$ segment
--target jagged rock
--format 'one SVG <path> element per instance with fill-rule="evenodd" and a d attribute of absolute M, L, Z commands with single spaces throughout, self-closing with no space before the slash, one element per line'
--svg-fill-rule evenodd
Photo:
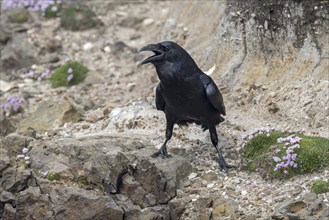
<path fill-rule="evenodd" d="M 137 29 L 142 23 L 144 19 L 140 17 L 130 16 L 128 16 L 126 17 L 119 22 L 119 25 L 123 27 L 131 28 L 135 28 Z"/>
<path fill-rule="evenodd" d="M 120 132 L 116 138 L 92 137 L 86 137 L 79 139 L 64 139 L 53 142 L 43 142 L 37 141 L 30 144 L 31 149 L 30 153 L 31 159 L 31 168 L 37 173 L 47 171 L 57 173 L 61 178 L 76 181 L 79 177 L 84 176 L 88 183 L 103 191 L 109 195 L 119 193 L 124 195 L 128 198 L 136 205 L 144 207 L 148 207 L 166 203 L 176 195 L 176 190 L 182 179 L 186 177 L 191 171 L 192 167 L 189 161 L 178 156 L 174 156 L 166 160 L 151 157 L 155 150 L 153 147 L 147 146 L 141 136 L 139 138 L 129 137 L 120 137 Z"/>
<path fill-rule="evenodd" d="M 175 199 L 171 200 L 168 204 L 169 204 L 169 208 L 171 219 L 180 219 L 185 210 L 186 203 L 185 199 L 181 198 L 182 199 Z"/>
<path fill-rule="evenodd" d="M 105 219 L 122 220 L 123 218 L 124 212 L 114 201 L 111 197 L 107 196 L 101 196 L 96 193 L 92 191 L 88 191 L 71 187 L 66 187 L 64 188 L 54 188 L 50 194 L 51 201 L 54 205 L 54 214 L 56 219 Z"/>
<path fill-rule="evenodd" d="M 98 121 L 102 119 L 103 117 L 104 119 L 104 113 L 102 109 L 96 109 L 96 110 L 89 112 L 85 115 L 86 119 L 86 121 L 93 122 L 93 123 Z"/>
<path fill-rule="evenodd" d="M 4 204 L 2 216 L 1 217 L 1 213 L 0 212 L 0 217 L 5 220 L 5 219 L 10 220 L 15 220 L 16 218 L 15 219 L 16 214 L 16 210 L 11 204 L 7 203 L 5 204 Z"/>
<path fill-rule="evenodd" d="M 5 170 L 2 175 L 3 177 L 1 181 L 0 182 L 2 187 L 6 190 L 10 192 L 19 192 L 28 188 L 29 183 L 31 176 L 32 175 L 31 170 L 25 169 L 22 166 L 18 167 L 14 166 Z"/>
<path fill-rule="evenodd" d="M 67 122 L 76 122 L 80 120 L 80 113 L 68 100 L 64 99 L 62 100 L 51 100 L 40 103 L 38 107 L 34 112 L 30 113 L 28 117 L 21 121 L 19 127 L 19 131 L 22 133 L 29 128 L 33 128 L 38 133 L 43 132 L 57 128 L 61 126 Z"/>
<path fill-rule="evenodd" d="M 12 133 L 8 135 L 3 139 L 2 138 L 0 145 L 4 148 L 8 150 L 9 154 L 9 156 L 15 156 L 22 153 L 22 149 L 28 146 L 30 142 L 34 140 L 34 138 L 29 137 L 21 135 L 14 133 Z"/>
<path fill-rule="evenodd" d="M 18 69 L 26 67 L 30 67 L 31 65 L 39 63 L 37 58 L 38 56 L 37 50 L 38 51 L 28 40 L 27 34 L 25 33 L 16 33 L 12 35 L 12 40 L 7 43 L 3 49 L 1 53 L 0 62 L 0 72 L 2 71 L 14 69 Z"/>
<path fill-rule="evenodd" d="M 15 214 L 16 219 L 27 219 L 25 218 L 34 219 L 55 219 L 51 210 L 51 203 L 48 196 L 41 193 L 40 189 L 37 187 L 30 187 L 25 190 L 19 193 L 17 197 L 17 199 L 16 216 Z"/>
<path fill-rule="evenodd" d="M 1 126 L 0 132 L 0 136 L 6 136 L 8 134 L 13 132 L 14 130 L 15 132 L 15 128 L 14 126 L 11 122 L 5 115 L 1 113 L 0 116 L 0 128 Z"/>
<path fill-rule="evenodd" d="M 217 219 L 219 219 L 225 217 L 230 217 L 230 219 L 237 219 L 237 213 L 238 207 L 236 203 L 233 200 L 220 198 L 214 200 L 213 205 L 212 218 Z"/>

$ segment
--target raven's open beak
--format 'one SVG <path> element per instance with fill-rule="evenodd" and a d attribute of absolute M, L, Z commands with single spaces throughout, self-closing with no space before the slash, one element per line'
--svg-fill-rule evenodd
<path fill-rule="evenodd" d="M 141 64 L 144 64 L 161 60 L 163 58 L 164 54 L 163 50 L 162 49 L 161 45 L 157 44 L 150 44 L 141 48 L 138 52 L 146 51 L 150 51 L 154 52 L 154 55 L 151 56 L 142 61 Z"/>

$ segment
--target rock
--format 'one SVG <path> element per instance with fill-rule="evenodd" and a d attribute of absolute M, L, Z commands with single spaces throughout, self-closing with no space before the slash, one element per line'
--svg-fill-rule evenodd
<path fill-rule="evenodd" d="M 306 207 L 306 203 L 300 200 L 295 200 L 297 201 L 291 200 L 289 200 L 280 205 L 275 208 L 273 213 L 271 215 L 272 219 L 282 219 L 290 213 L 295 213 L 299 212 Z M 296 217 L 292 216 L 290 217 L 293 219 Z"/>
<path fill-rule="evenodd" d="M 146 27 L 154 23 L 154 20 L 151 18 L 147 18 L 143 20 L 143 26 Z"/>
<path fill-rule="evenodd" d="M 231 219 L 235 219 L 237 216 L 238 207 L 236 203 L 232 200 L 225 199 L 221 198 L 214 200 L 213 205 L 212 218 L 215 219 L 220 219 L 224 217 L 230 217 Z"/>
<path fill-rule="evenodd" d="M 5 44 L 8 42 L 12 35 L 3 28 L 1 28 L 0 31 L 0 43 Z"/>
<path fill-rule="evenodd" d="M 9 155 L 9 156 L 14 157 L 17 155 L 22 153 L 22 149 L 28 146 L 30 142 L 34 140 L 33 138 L 20 135 L 14 133 L 7 135 L 1 142 L 1 146 L 7 149 L 8 149 Z"/>
<path fill-rule="evenodd" d="M 5 136 L 15 131 L 15 127 L 14 126 L 8 118 L 2 113 L 0 113 L 0 128 L 1 126 L 0 132 L 0 136 Z"/>
<path fill-rule="evenodd" d="M 122 27 L 138 29 L 139 28 L 141 23 L 143 22 L 143 18 L 140 17 L 130 16 L 129 15 L 123 19 L 119 22 L 119 25 Z"/>
<path fill-rule="evenodd" d="M 5 92 L 10 91 L 12 89 L 17 87 L 17 83 L 15 82 L 7 82 L 3 80 L 0 79 L 0 91 Z"/>
<path fill-rule="evenodd" d="M 31 19 L 31 16 L 29 12 L 26 8 L 22 8 L 18 7 L 20 8 L 14 8 L 9 11 L 9 15 L 8 16 L 10 21 L 14 23 L 24 23 Z"/>
<path fill-rule="evenodd" d="M 17 195 L 16 214 L 15 218 L 20 219 L 24 219 L 28 217 L 32 219 L 54 219 L 51 204 L 47 195 L 42 194 L 39 188 L 37 187 L 29 187 L 29 188 L 21 192 Z"/>
<path fill-rule="evenodd" d="M 94 12 L 87 6 L 79 3 L 75 3 L 68 5 L 68 7 L 63 8 L 60 19 L 61 23 L 61 27 L 68 30 L 77 31 L 85 30 L 93 28 L 96 28 L 103 25 L 102 21 L 98 18 Z"/>
<path fill-rule="evenodd" d="M 33 142 L 30 146 L 31 168 L 38 174 L 45 171 L 57 173 L 61 179 L 76 181 L 79 177 L 84 176 L 89 184 L 102 191 L 108 195 L 120 193 L 127 197 L 136 205 L 147 207 L 167 203 L 176 195 L 176 190 L 181 181 L 190 173 L 192 168 L 189 161 L 179 156 L 174 156 L 166 161 L 151 157 L 155 149 L 145 144 L 140 134 L 137 139 L 131 135 L 122 137 L 120 132 L 117 137 L 106 138 L 106 137 L 85 137 L 78 139 L 63 139 L 52 142 L 50 141 L 45 142 L 37 141 Z"/>
<path fill-rule="evenodd" d="M 19 132 L 24 133 L 27 129 L 32 128 L 38 133 L 43 132 L 57 128 L 68 122 L 76 122 L 80 120 L 80 114 L 76 108 L 68 101 L 65 99 L 59 101 L 55 100 L 51 100 L 40 103 L 38 107 L 35 111 L 30 113 L 28 117 L 22 120 L 19 126 Z"/>
<path fill-rule="evenodd" d="M 11 204 L 7 203 L 5 204 L 4 205 L 2 216 L 0 216 L 1 217 L 5 220 L 5 219 L 12 220 L 17 219 L 15 218 L 16 216 L 16 210 Z"/>
<path fill-rule="evenodd" d="M 201 197 L 197 198 L 196 202 L 196 206 L 194 206 L 198 209 L 196 210 L 202 210 L 206 208 L 212 207 L 213 203 L 213 202 L 212 198 L 208 197 Z"/>
<path fill-rule="evenodd" d="M 11 203 L 15 202 L 15 196 L 11 193 L 7 191 L 5 191 L 5 190 L 1 192 L 0 197 L 0 202 L 5 203 Z"/>
<path fill-rule="evenodd" d="M 184 199 L 173 199 L 168 203 L 169 207 L 170 215 L 171 219 L 180 219 L 185 210 L 186 202 Z"/>
<path fill-rule="evenodd" d="M 92 111 L 88 113 L 85 115 L 86 121 L 91 122 L 93 123 L 98 121 L 104 118 L 104 114 L 102 109 L 98 109 L 93 111 Z"/>
<path fill-rule="evenodd" d="M 53 53 L 61 49 L 62 45 L 61 46 L 61 41 L 57 40 L 59 39 L 52 38 L 54 39 L 49 39 L 49 40 L 46 44 L 45 49 L 46 47 L 47 52 L 52 53 Z"/>
<path fill-rule="evenodd" d="M 33 64 L 37 64 L 39 59 L 37 58 L 38 56 L 38 51 L 28 40 L 27 34 L 25 33 L 16 33 L 12 36 L 12 40 L 6 44 L 1 53 L 0 62 L 0 72 L 9 70 L 14 69 L 18 69 L 26 67 L 30 67 Z"/>
<path fill-rule="evenodd" d="M 114 201 L 111 197 L 107 196 L 101 196 L 96 193 L 92 191 L 88 191 L 71 187 L 64 187 L 60 188 L 55 188 L 51 191 L 50 196 L 51 200 L 54 205 L 53 211 L 56 219 L 105 219 L 122 220 L 123 218 L 124 212 Z"/>

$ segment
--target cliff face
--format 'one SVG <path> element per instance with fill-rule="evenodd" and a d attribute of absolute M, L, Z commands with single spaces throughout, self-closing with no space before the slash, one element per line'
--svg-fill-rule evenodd
<path fill-rule="evenodd" d="M 328 1 L 269 1 L 249 0 L 245 1 L 227 0 L 229 1 L 201 2 L 178 2 L 171 7 L 170 20 L 175 20 L 183 29 L 182 34 L 175 36 L 192 54 L 196 59 L 202 69 L 206 70 L 215 65 L 216 69 L 212 76 L 222 88 L 229 106 L 234 109 L 238 108 L 253 113 L 256 118 L 267 119 L 273 119 L 274 122 L 282 118 L 297 127 L 302 127 L 306 124 L 311 128 L 326 126 L 323 119 L 328 119 L 329 111 L 325 103 L 328 103 L 329 33 Z M 162 33 L 170 33 L 166 28 L 168 21 L 164 26 Z M 167 34 L 162 34 L 162 38 L 173 37 Z"/>

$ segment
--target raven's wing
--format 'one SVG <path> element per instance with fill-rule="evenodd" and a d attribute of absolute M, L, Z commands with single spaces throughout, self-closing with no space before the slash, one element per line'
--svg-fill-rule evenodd
<path fill-rule="evenodd" d="M 159 83 L 156 88 L 156 106 L 157 110 L 161 110 L 164 111 L 165 109 L 165 100 L 163 98 L 162 94 L 161 87 L 160 83 Z"/>
<path fill-rule="evenodd" d="M 203 73 L 200 77 L 201 80 L 204 86 L 206 94 L 208 100 L 215 109 L 218 110 L 219 113 L 223 115 L 226 115 L 226 112 L 224 104 L 222 95 L 213 80 L 208 76 L 204 74 Z"/>

